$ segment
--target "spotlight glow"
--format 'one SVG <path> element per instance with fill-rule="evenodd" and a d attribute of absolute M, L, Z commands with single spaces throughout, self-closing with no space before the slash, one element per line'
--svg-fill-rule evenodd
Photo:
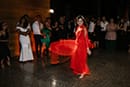
<path fill-rule="evenodd" d="M 54 9 L 50 9 L 49 12 L 53 14 L 54 13 Z"/>

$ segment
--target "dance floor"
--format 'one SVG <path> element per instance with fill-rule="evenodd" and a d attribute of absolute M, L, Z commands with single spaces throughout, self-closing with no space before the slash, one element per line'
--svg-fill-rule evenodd
<path fill-rule="evenodd" d="M 129 54 L 126 52 L 119 52 L 110 53 L 104 50 L 99 49 L 95 49 L 94 51 L 93 49 L 93 55 L 89 56 L 88 60 L 88 64 L 90 68 L 91 72 L 91 74 L 90 76 L 86 76 L 82 79 L 79 79 L 78 76 L 74 75 L 69 67 L 69 58 L 61 56 L 59 57 L 61 62 L 61 63 L 56 65 L 52 65 L 49 63 L 50 57 L 45 56 L 42 58 L 38 58 L 33 61 L 34 62 L 19 63 L 17 58 L 12 58 L 11 61 L 11 65 L 10 67 L 6 66 L 4 69 L 0 69 L 0 87 L 130 87 L 130 54 Z"/>

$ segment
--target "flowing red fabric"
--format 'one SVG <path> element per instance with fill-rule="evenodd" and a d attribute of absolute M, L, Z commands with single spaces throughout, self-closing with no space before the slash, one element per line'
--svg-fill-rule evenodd
<path fill-rule="evenodd" d="M 74 52 L 75 46 L 76 48 L 75 40 L 68 39 L 70 40 L 62 40 L 54 42 L 51 43 L 49 49 L 51 52 L 57 54 L 57 55 L 68 56 L 72 55 Z"/>
<path fill-rule="evenodd" d="M 76 36 L 77 48 L 75 51 L 75 52 L 72 56 L 70 66 L 74 73 L 77 74 L 90 74 L 90 72 L 87 62 L 88 57 L 87 56 L 87 47 L 88 47 L 90 43 L 88 37 L 88 33 L 85 38 L 83 27 L 84 29 L 85 27 L 86 26 L 82 26 L 78 28 L 77 28 L 76 32 Z"/>

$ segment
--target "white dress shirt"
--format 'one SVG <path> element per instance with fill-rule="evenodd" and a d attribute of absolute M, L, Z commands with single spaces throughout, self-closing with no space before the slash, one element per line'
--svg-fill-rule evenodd
<path fill-rule="evenodd" d="M 41 35 L 41 32 L 40 32 L 43 28 L 43 24 L 41 22 L 39 25 L 38 21 L 35 21 L 32 25 L 33 33 L 39 35 Z"/>

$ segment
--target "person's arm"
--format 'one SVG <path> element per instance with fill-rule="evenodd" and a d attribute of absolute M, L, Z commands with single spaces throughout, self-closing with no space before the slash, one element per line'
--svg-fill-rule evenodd
<path fill-rule="evenodd" d="M 125 22 L 123 29 L 126 33 L 127 30 L 127 24 Z"/>
<path fill-rule="evenodd" d="M 87 51 L 88 55 L 91 55 L 90 44 L 92 44 L 89 38 L 88 37 L 88 33 L 86 27 L 84 30 L 85 41 L 86 39 L 85 43 L 86 41 Z"/>
<path fill-rule="evenodd" d="M 31 31 L 31 28 L 30 23 L 27 27 L 27 33 L 28 35 Z"/>
<path fill-rule="evenodd" d="M 27 32 L 24 32 L 19 29 L 22 27 L 16 27 L 16 30 L 18 33 L 26 36 L 27 34 Z"/>

